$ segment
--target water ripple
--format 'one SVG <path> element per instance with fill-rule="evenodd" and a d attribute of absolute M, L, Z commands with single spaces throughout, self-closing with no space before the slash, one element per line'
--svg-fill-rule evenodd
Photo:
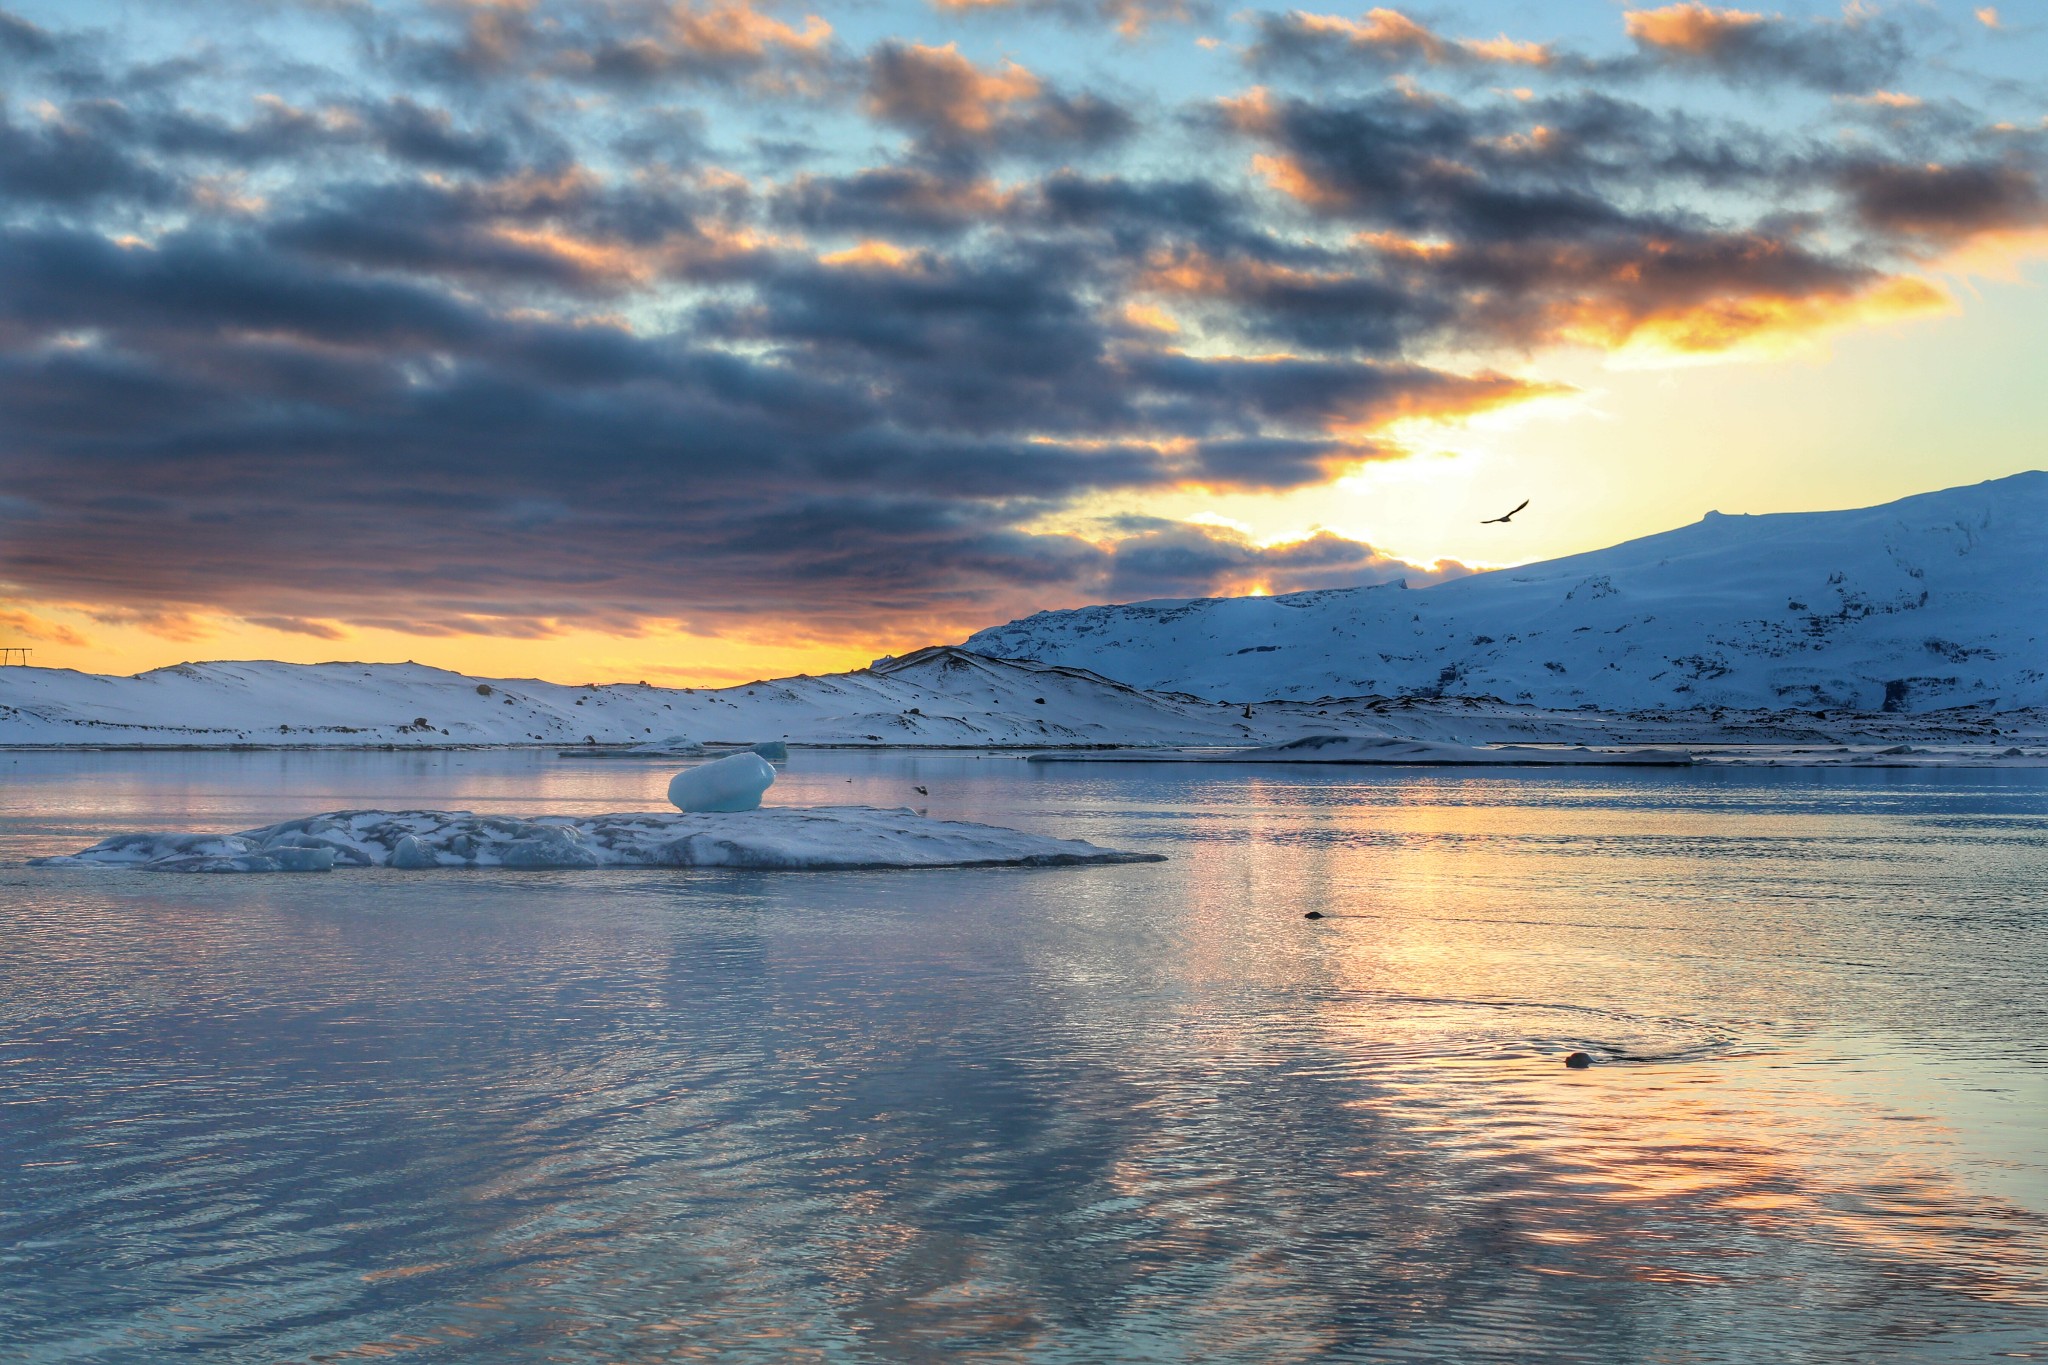
<path fill-rule="evenodd" d="M 397 886 L 343 878 L 227 886 L 0 871 L 0 1337 L 28 1362 L 241 1361 L 1726 1361 L 1979 1360 L 2048 1349 L 2048 1177 L 2036 1137 L 2048 1104 L 2038 1053 L 2048 1028 L 2043 787 L 1770 778 L 1414 780 L 1225 787 L 1196 776 L 1055 781 L 961 758 L 809 756 L 808 781 L 878 799 L 913 777 L 958 815 L 1175 853 L 1172 863 L 1054 873 L 494 875 Z M 20 825 L 0 792 L 0 840 L 69 839 L 51 808 L 112 827 L 57 775 Z M 267 815 L 245 769 L 190 796 L 244 825 Z M 399 779 L 372 766 L 314 771 L 339 800 Z M 200 823 L 140 778 L 145 815 Z M 576 799 L 619 801 L 581 775 Z"/>

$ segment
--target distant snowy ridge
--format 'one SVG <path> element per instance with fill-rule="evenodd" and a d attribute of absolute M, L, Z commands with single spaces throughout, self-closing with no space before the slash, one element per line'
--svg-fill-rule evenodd
<path fill-rule="evenodd" d="M 1488 696 L 1539 707 L 1923 710 L 1980 703 L 2007 709 L 2048 704 L 2048 473 L 2032 472 L 1854 511 L 1706 517 L 1693 525 L 1592 552 L 1410 590 L 1399 584 L 1252 598 L 1214 598 L 1046 612 L 976 633 L 964 647 L 983 653 L 1081 667 L 1139 686 L 1220 699 Z"/>
<path fill-rule="evenodd" d="M 541 682 L 479 678 L 418 665 L 227 663 L 184 665 L 124 678 L 16 666 L 0 669 L 0 746 L 219 747 L 415 747 L 612 744 L 625 749 L 658 737 L 665 752 L 639 761 L 686 762 L 672 737 L 735 745 L 935 746 L 1042 749 L 1101 746 L 1248 747 L 1330 734 L 1469 744 L 1516 742 L 1584 744 L 2015 742 L 2048 735 L 2048 710 L 1997 713 L 1983 705 L 1938 713 L 1863 715 L 1849 713 L 1559 710 L 1467 698 L 1360 698 L 1237 704 L 1135 689 L 1082 669 L 984 656 L 940 646 L 847 674 L 784 679 L 713 690 L 656 688 L 632 684 L 578 687 Z"/>
<path fill-rule="evenodd" d="M 184 664 L 125 678 L 37 668 L 0 668 L 0 744 L 407 747 L 467 744 L 639 744 L 683 735 L 696 742 L 748 745 L 763 741 L 845 745 L 1027 746 L 1108 743 L 1237 743 L 1262 733 L 1240 725 L 1232 708 L 1193 699 L 1152 696 L 1079 670 L 985 659 L 943 647 L 847 674 L 797 677 L 717 689 L 663 688 L 632 684 L 574 686 L 528 680 L 482 679 L 416 664 L 296 664 L 253 662 Z"/>
<path fill-rule="evenodd" d="M 663 688 L 632 684 L 574 686 L 527 680 L 483 679 L 415 664 L 295 664 L 256 662 L 184 664 L 125 678 L 37 668 L 0 668 L 0 745 L 438 747 L 458 745 L 639 745 L 661 740 L 649 754 L 682 755 L 673 736 L 713 745 L 774 743 L 857 746 L 1051 747 L 1085 745 L 1241 745 L 1294 738 L 1332 726 L 1384 733 L 1368 707 L 1346 721 L 1323 707 L 1280 707 L 1247 720 L 1239 707 L 1189 697 L 1147 693 L 1079 669 L 986 657 L 938 646 L 846 674 L 796 677 L 716 689 Z"/>

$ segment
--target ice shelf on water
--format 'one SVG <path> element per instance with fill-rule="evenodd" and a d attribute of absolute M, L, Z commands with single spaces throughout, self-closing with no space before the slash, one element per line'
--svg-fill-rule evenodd
<path fill-rule="evenodd" d="M 988 866 L 1051 866 L 1162 861 L 1158 855 L 1137 854 L 990 825 L 932 819 L 907 809 L 831 806 L 766 808 L 734 813 L 632 812 L 579 818 L 483 816 L 464 811 L 341 810 L 231 834 L 141 833 L 113 836 L 75 854 L 31 860 L 39 867 L 107 867 L 186 872 L 273 872 L 365 868 L 420 870 L 464 868 L 561 869 L 612 867 L 709 867 L 798 870 Z"/>
<path fill-rule="evenodd" d="M 1031 755 L 1030 762 L 1218 762 L 1486 766 L 1690 766 L 1693 756 L 1681 749 L 1598 750 L 1584 747 L 1478 746 L 1445 741 L 1403 739 L 1350 735 L 1312 735 L 1288 743 L 1217 752 L 1181 751 L 1062 752 Z"/>
<path fill-rule="evenodd" d="M 709 753 L 704 745 L 683 735 L 675 735 L 662 739 L 621 746 L 600 747 L 594 746 L 560 752 L 560 757 L 597 759 L 620 758 L 647 758 L 702 757 Z"/>

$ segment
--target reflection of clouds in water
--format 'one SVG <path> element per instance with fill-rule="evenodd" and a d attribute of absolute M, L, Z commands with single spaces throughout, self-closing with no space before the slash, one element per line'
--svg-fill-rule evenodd
<path fill-rule="evenodd" d="M 1961 1089 L 2015 1083 L 1997 1066 L 2044 1001 L 2038 950 L 1954 910 L 2040 881 L 2039 789 L 1752 781 L 1733 803 L 1724 781 L 1333 779 L 1052 778 L 970 758 L 799 754 L 791 782 L 874 800 L 914 779 L 952 814 L 1172 852 L 1169 864 L 1075 874 L 459 876 L 401 894 L 363 881 L 197 887 L 75 874 L 37 879 L 33 904 L 0 871 L 0 1037 L 8 1038 L 9 1134 L 33 1180 L 0 1174 L 0 1209 L 35 1209 L 41 1296 L 0 1306 L 39 1343 L 96 1331 L 130 1344 L 185 1326 L 201 1350 L 262 1339 L 267 1358 L 362 1351 L 469 1359 L 1117 1359 L 1588 1359 L 1989 1355 L 2048 1329 L 2039 1154 L 1988 1152 Z M 27 838 L 15 818 L 106 825 L 106 804 L 255 810 L 268 756 L 171 796 L 153 781 L 0 791 L 0 837 Z M 299 807 L 309 771 L 337 795 L 404 785 L 391 769 L 340 758 L 294 768 L 275 796 Z M 522 759 L 469 754 L 483 774 L 429 773 L 440 804 L 519 791 Z M 1566 1072 L 1568 1045 L 1687 1059 Z M 1907 1046 L 1936 1059 L 1949 1086 L 1887 1087 Z M 629 775 L 584 774 L 572 796 L 616 810 Z"/>

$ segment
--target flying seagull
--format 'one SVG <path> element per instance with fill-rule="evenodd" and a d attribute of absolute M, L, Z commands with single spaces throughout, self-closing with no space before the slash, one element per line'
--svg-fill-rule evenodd
<path fill-rule="evenodd" d="M 1480 524 L 1502 524 L 1509 523 L 1515 515 L 1528 506 L 1530 500 L 1526 499 L 1509 512 L 1497 518 L 1483 520 Z"/>

